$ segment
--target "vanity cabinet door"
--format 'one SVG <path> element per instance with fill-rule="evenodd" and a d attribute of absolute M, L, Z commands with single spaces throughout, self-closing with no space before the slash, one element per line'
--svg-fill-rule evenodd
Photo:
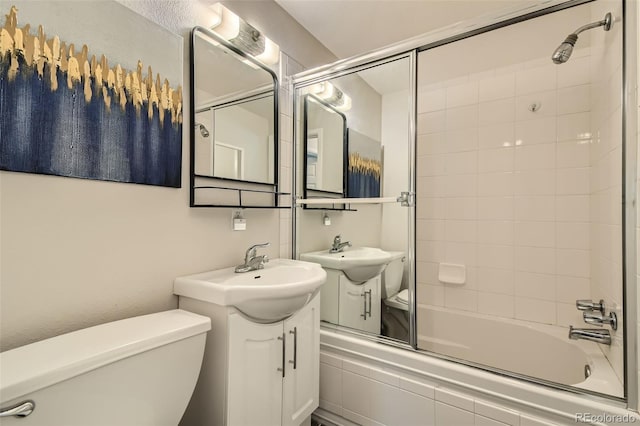
<path fill-rule="evenodd" d="M 272 324 L 261 324 L 250 322 L 237 313 L 229 315 L 228 327 L 229 331 L 228 367 L 227 384 L 227 425 L 240 426 L 253 426 L 257 425 L 272 426 L 280 426 L 282 417 L 283 351 L 283 322 Z"/>
<path fill-rule="evenodd" d="M 351 281 L 343 274 L 339 277 L 340 289 L 339 324 L 345 326 L 369 332 L 376 334 L 380 334 L 380 288 L 381 276 L 379 275 L 363 283 L 355 283 Z"/>
<path fill-rule="evenodd" d="M 286 373 L 283 383 L 283 409 L 282 426 L 298 426 L 319 406 L 319 376 L 320 296 L 316 295 L 310 303 L 289 319 L 284 321 L 284 331 L 287 339 L 286 344 Z"/>

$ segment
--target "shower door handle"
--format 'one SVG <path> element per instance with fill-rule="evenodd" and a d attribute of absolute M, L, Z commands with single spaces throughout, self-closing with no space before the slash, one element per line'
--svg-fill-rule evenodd
<path fill-rule="evenodd" d="M 21 403 L 13 407 L 6 409 L 0 410 L 0 418 L 5 417 L 18 417 L 23 418 L 28 416 L 34 411 L 35 407 L 35 403 L 29 400 Z"/>

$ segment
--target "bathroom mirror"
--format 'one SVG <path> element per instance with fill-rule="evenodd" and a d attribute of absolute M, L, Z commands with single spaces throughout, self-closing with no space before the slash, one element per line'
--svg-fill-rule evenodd
<path fill-rule="evenodd" d="M 192 144 L 193 160 L 192 173 L 198 177 L 208 177 L 238 181 L 269 184 L 275 184 L 277 125 L 277 80 L 274 72 L 206 29 L 197 26 L 192 32 L 192 105 L 193 121 Z"/>
<path fill-rule="evenodd" d="M 303 158 L 304 162 L 303 185 L 305 198 L 318 197 L 332 197 L 341 198 L 346 195 L 346 187 L 347 143 L 346 137 L 347 125 L 346 116 L 328 103 L 313 95 L 309 94 L 304 97 L 304 104 L 303 119 L 304 149 Z"/>
<path fill-rule="evenodd" d="M 409 221 L 412 209 L 395 202 L 396 196 L 410 188 L 410 173 L 409 169 L 411 104 L 411 56 L 406 54 L 348 70 L 343 70 L 312 80 L 307 84 L 294 84 L 296 134 L 296 194 L 311 201 L 318 193 L 321 198 L 344 198 L 333 204 L 313 204 L 296 210 L 296 255 L 301 259 L 321 263 L 326 260 L 327 281 L 321 290 L 321 318 L 326 326 L 347 328 L 375 335 L 383 335 L 405 343 L 409 341 L 409 304 L 397 300 L 400 292 L 409 288 L 410 275 L 405 257 L 409 250 Z M 338 150 L 340 144 L 337 139 L 332 140 L 333 156 L 323 158 L 322 176 L 344 177 L 346 187 L 343 193 L 339 186 L 325 186 L 326 180 L 310 181 L 310 165 L 316 146 L 314 129 L 323 129 L 323 145 L 317 149 L 325 154 L 328 142 L 326 128 L 321 122 L 334 122 L 333 129 L 338 136 L 340 120 L 347 126 L 343 157 Z M 380 255 L 380 251 L 388 253 L 376 272 L 365 276 L 354 276 L 353 270 L 332 265 L 331 256 L 342 259 L 356 258 L 365 260 Z M 343 243 L 350 242 L 341 253 L 330 254 L 329 250 L 339 234 Z M 391 199 L 391 203 L 379 203 L 383 194 Z M 350 198 L 357 199 L 358 203 L 344 203 Z M 319 189 L 334 192 L 319 193 Z"/>

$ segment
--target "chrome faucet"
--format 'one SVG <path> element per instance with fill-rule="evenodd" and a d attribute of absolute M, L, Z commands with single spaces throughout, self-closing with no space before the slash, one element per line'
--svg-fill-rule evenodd
<path fill-rule="evenodd" d="M 617 317 L 615 313 L 611 312 L 606 316 L 600 313 L 594 312 L 589 312 L 585 311 L 583 314 L 583 319 L 585 323 L 599 326 L 608 325 L 614 330 L 617 330 Z"/>
<path fill-rule="evenodd" d="M 604 315 L 606 310 L 605 302 L 601 299 L 598 303 L 592 300 L 583 299 L 579 299 L 581 300 L 576 300 L 576 308 L 580 311 L 595 312 L 599 312 Z"/>
<path fill-rule="evenodd" d="M 570 326 L 569 333 L 569 339 L 575 340 L 582 339 L 602 344 L 611 345 L 611 336 L 609 330 L 603 329 L 591 329 L 575 328 L 572 326 Z"/>
<path fill-rule="evenodd" d="M 341 235 L 338 235 L 334 237 L 333 243 L 330 250 L 328 251 L 331 253 L 335 253 L 342 252 L 346 246 L 350 247 L 352 246 L 351 242 L 347 241 L 345 242 L 341 242 Z"/>
<path fill-rule="evenodd" d="M 267 255 L 263 255 L 257 256 L 256 254 L 257 248 L 261 248 L 269 246 L 271 244 L 268 242 L 266 243 L 253 245 L 246 251 L 244 264 L 236 266 L 235 271 L 237 273 L 242 273 L 265 268 L 264 267 L 264 264 L 268 262 L 268 258 Z"/>

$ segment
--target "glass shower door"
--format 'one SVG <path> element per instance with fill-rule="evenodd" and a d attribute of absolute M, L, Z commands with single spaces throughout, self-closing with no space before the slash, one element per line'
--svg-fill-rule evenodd
<path fill-rule="evenodd" d="M 418 56 L 416 212 L 417 348 L 470 363 L 562 386 L 573 386 L 616 397 L 624 397 L 623 317 L 622 136 L 621 90 L 622 78 L 622 2 L 595 1 L 420 52 Z M 568 61 L 557 66 L 550 58 L 554 50 L 572 30 L 603 19 L 608 11 L 616 19 L 608 32 L 600 26 L 581 34 Z M 594 300 L 590 310 L 576 310 L 576 300 Z M 602 298 L 605 307 L 597 309 Z"/>

